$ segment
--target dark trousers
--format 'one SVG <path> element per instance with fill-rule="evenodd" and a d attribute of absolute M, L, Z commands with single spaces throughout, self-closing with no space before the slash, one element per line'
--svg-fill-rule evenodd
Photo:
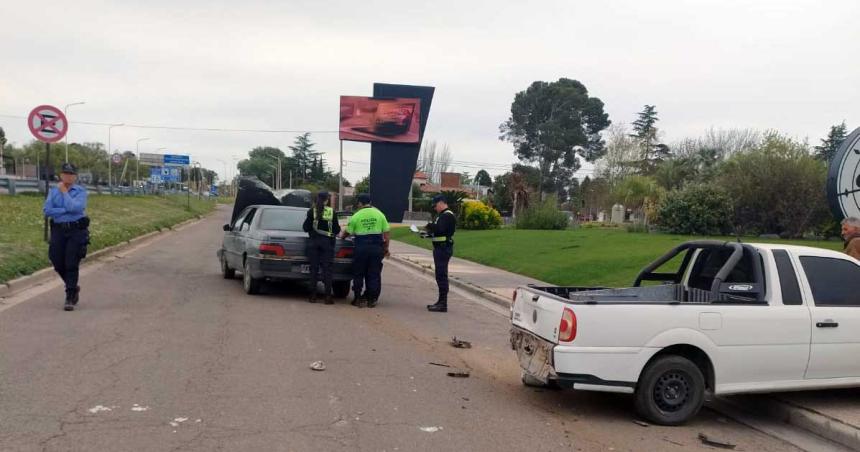
<path fill-rule="evenodd" d="M 447 298 L 449 290 L 448 268 L 449 262 L 453 254 L 453 244 L 449 244 L 436 245 L 434 243 L 433 253 L 435 272 L 435 276 L 439 292 L 439 297 L 438 302 L 447 303 Z"/>
<path fill-rule="evenodd" d="M 332 292 L 332 269 L 334 254 L 335 242 L 333 238 L 318 236 L 313 236 L 308 241 L 307 253 L 310 263 L 310 278 L 312 295 L 316 293 L 320 270 L 322 273 L 322 278 L 325 288 L 325 296 L 330 296 Z"/>
<path fill-rule="evenodd" d="M 357 244 L 354 252 L 353 265 L 353 289 L 356 297 L 361 296 L 363 288 L 365 290 L 364 294 L 368 300 L 377 300 L 381 293 L 381 274 L 383 266 L 384 251 L 382 244 Z"/>
<path fill-rule="evenodd" d="M 56 226 L 52 226 L 49 247 L 49 257 L 57 274 L 62 278 L 65 284 L 67 295 L 74 293 L 78 285 L 80 261 L 86 256 L 89 234 L 87 230 L 75 228 L 71 229 L 66 229 Z"/>

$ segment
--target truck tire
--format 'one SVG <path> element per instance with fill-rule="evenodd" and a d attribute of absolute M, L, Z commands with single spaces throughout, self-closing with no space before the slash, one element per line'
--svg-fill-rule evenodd
<path fill-rule="evenodd" d="M 235 270 L 229 267 L 225 256 L 222 250 L 222 254 L 220 259 L 221 263 L 221 268 L 222 274 L 224 279 L 235 279 Z"/>
<path fill-rule="evenodd" d="M 335 297 L 340 298 L 345 298 L 349 295 L 350 291 L 350 281 L 334 281 L 332 284 L 333 293 Z"/>
<path fill-rule="evenodd" d="M 684 357 L 673 355 L 666 355 L 656 359 L 647 366 L 643 372 L 638 383 L 635 395 L 635 407 L 638 414 L 647 420 L 655 424 L 672 426 L 682 424 L 696 415 L 703 405 L 705 392 L 705 381 L 701 371 L 694 363 Z"/>
<path fill-rule="evenodd" d="M 261 279 L 254 278 L 251 276 L 249 264 L 246 259 L 243 270 L 243 287 L 246 293 L 250 295 L 254 295 L 259 294 L 262 283 Z"/>

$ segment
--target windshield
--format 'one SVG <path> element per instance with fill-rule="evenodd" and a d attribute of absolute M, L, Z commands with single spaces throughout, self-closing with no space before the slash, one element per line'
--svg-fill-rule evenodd
<path fill-rule="evenodd" d="M 287 209 L 270 209 L 264 210 L 260 219 L 259 228 L 263 230 L 303 231 L 302 225 L 306 216 L 306 211 Z"/>

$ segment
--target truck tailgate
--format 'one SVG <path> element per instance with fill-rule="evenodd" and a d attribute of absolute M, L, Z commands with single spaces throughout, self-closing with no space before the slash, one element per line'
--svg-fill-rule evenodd
<path fill-rule="evenodd" d="M 530 332 L 537 336 L 553 343 L 558 343 L 559 326 L 562 316 L 565 303 L 556 297 L 541 291 L 534 290 L 521 286 L 517 291 L 512 306 L 512 321 L 513 325 Z"/>

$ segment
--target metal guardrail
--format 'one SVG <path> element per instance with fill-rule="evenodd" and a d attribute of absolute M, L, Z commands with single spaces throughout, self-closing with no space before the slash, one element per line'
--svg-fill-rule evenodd
<path fill-rule="evenodd" d="M 82 184 L 87 190 L 91 194 L 127 195 L 166 194 L 172 195 L 181 194 L 188 195 L 187 191 L 183 191 L 172 189 L 161 189 L 153 190 L 153 188 L 117 186 L 109 187 L 100 185 Z M 15 195 L 23 193 L 44 193 L 45 181 L 33 179 L 20 179 L 8 177 L 0 177 L 0 195 Z M 49 187 L 56 187 L 57 182 L 51 182 Z M 199 196 L 198 192 L 190 192 L 191 196 Z M 209 196 L 207 191 L 203 196 Z"/>

